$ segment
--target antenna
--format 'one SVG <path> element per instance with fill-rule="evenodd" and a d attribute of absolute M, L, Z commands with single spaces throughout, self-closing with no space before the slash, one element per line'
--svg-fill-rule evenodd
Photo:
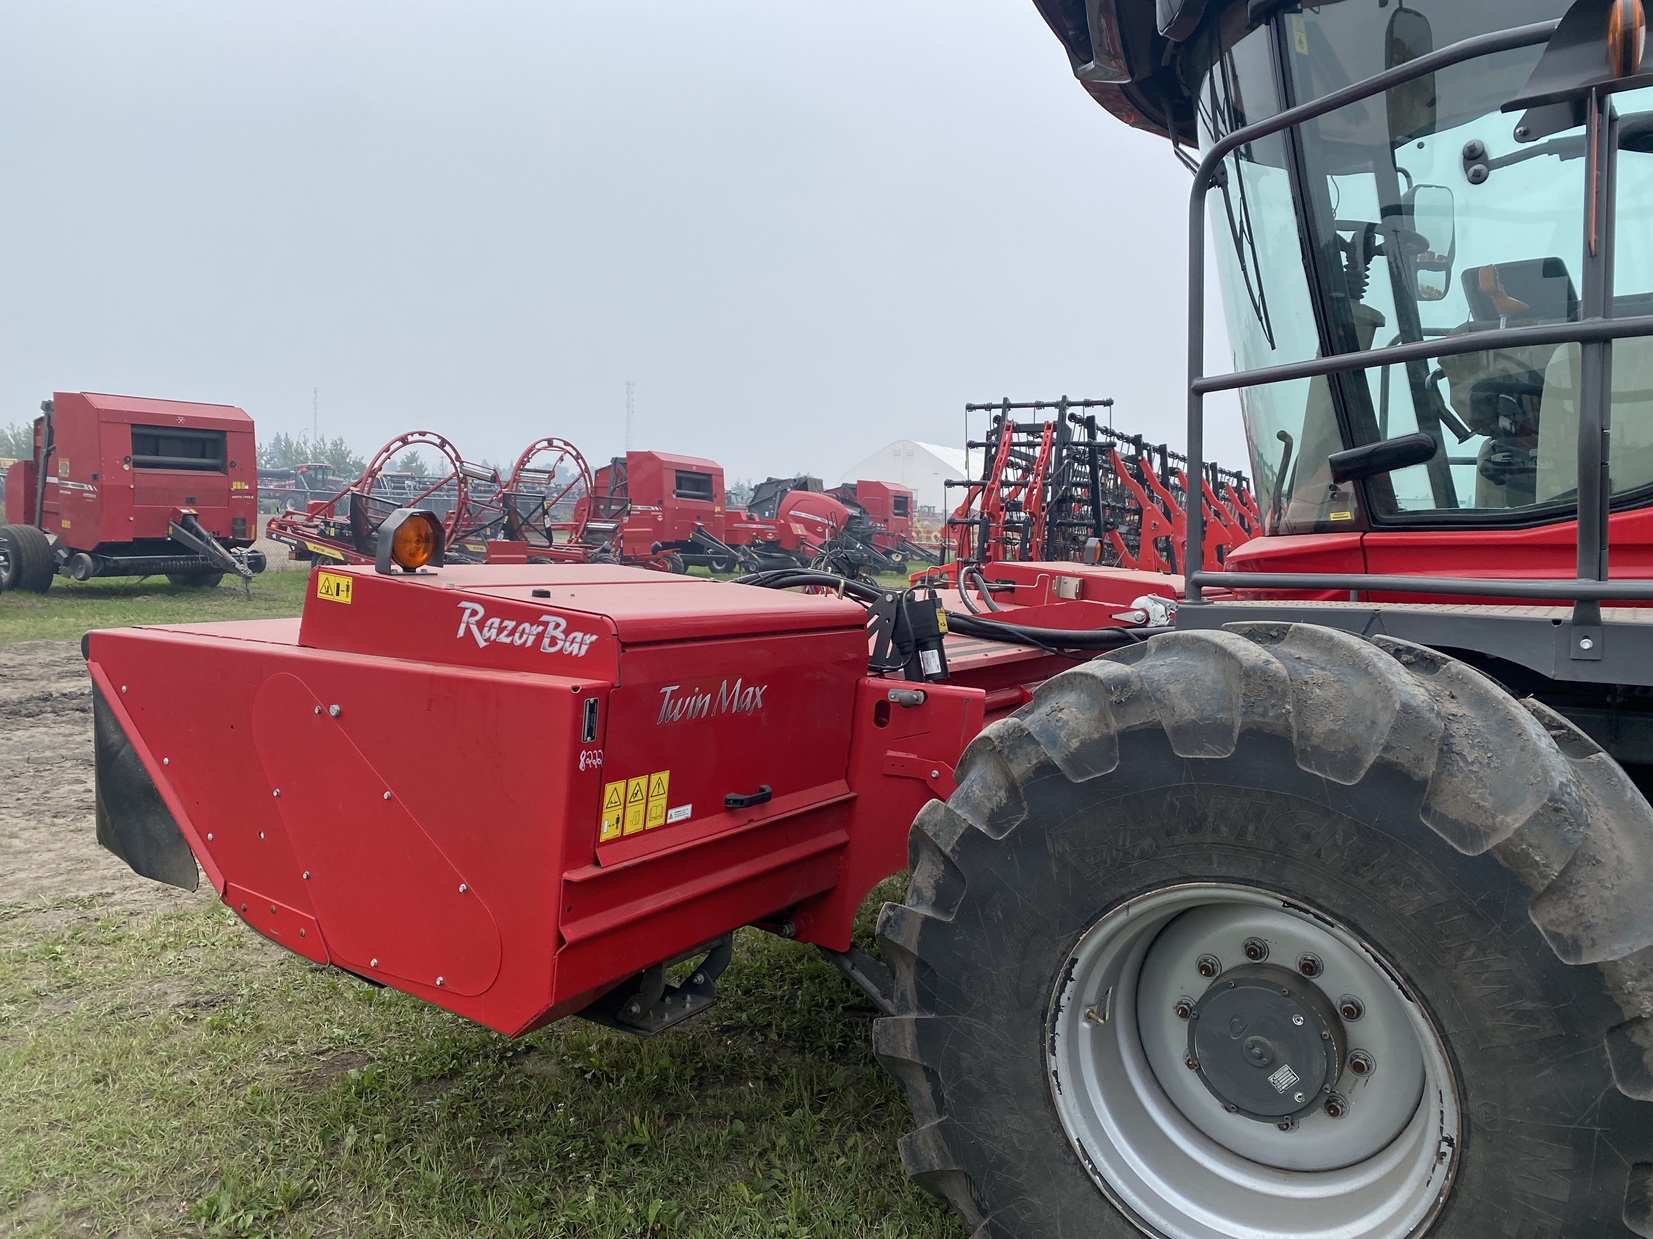
<path fill-rule="evenodd" d="M 313 386 L 312 397 L 312 412 L 313 416 L 312 435 L 312 443 L 319 442 L 319 398 L 318 389 Z"/>
<path fill-rule="evenodd" d="M 625 383 L 626 397 L 625 448 L 628 453 L 633 448 L 634 402 L 634 381 L 628 379 Z"/>

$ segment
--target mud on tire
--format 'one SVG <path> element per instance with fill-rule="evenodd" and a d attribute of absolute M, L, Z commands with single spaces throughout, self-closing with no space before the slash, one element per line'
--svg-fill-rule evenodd
<path fill-rule="evenodd" d="M 1434 651 L 1387 639 L 1365 640 L 1316 626 L 1256 623 L 1167 635 L 1050 679 L 1022 711 L 986 730 L 960 760 L 958 792 L 922 811 L 911 835 L 908 903 L 885 906 L 878 926 L 900 1013 L 875 1025 L 875 1050 L 905 1087 L 918 1128 L 900 1142 L 908 1175 L 950 1202 L 974 1236 L 1225 1236 L 1219 1225 L 1133 1223 L 1094 1159 L 1080 1160 L 1053 1098 L 1053 1003 L 1085 933 L 1130 900 L 1206 882 L 1271 893 L 1303 917 L 1325 916 L 1368 944 L 1438 1033 L 1455 1083 L 1457 1131 L 1442 1154 L 1451 1158 L 1419 1235 L 1540 1239 L 1653 1234 L 1653 811 L 1618 767 L 1584 735 L 1540 703 L 1515 700 L 1482 675 Z"/>

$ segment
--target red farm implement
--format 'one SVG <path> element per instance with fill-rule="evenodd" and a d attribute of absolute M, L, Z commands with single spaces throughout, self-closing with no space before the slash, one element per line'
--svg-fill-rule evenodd
<path fill-rule="evenodd" d="M 546 437 L 534 442 L 522 452 L 499 491 L 496 502 L 503 516 L 499 539 L 488 544 L 487 562 L 588 562 L 603 551 L 602 545 L 587 540 L 593 476 L 581 452 L 570 442 L 558 437 Z"/>
<path fill-rule="evenodd" d="M 99 839 L 139 873 L 192 888 L 200 870 L 251 928 L 307 958 L 404 991 L 511 1035 L 571 1014 L 650 1034 L 707 1008 L 743 925 L 818 946 L 880 1009 L 872 1047 L 906 1090 L 916 1122 L 899 1159 L 981 1239 L 1143 1235 L 1156 1239 L 1646 1239 L 1653 1234 L 1653 531 L 1653 79 L 1641 72 L 1646 17 L 1636 0 L 1275 3 L 1239 0 L 1038 0 L 1088 94 L 1125 122 L 1173 141 L 1189 165 L 1187 460 L 1096 425 L 1100 401 L 998 406 L 955 525 L 962 609 L 923 584 L 891 589 L 790 565 L 725 583 L 608 565 L 445 563 L 440 513 L 402 510 L 374 565 L 318 569 L 300 619 L 90 633 Z M 1261 502 L 1204 460 L 1206 396 L 1237 390 Z M 879 878 L 907 869 L 906 896 L 878 917 L 880 961 L 851 945 L 854 913 Z M 1215 255 L 1237 370 L 1205 375 L 1207 253 Z M 1106 239 L 1093 210 L 1051 215 L 1078 257 Z M 817 490 L 786 488 L 767 520 L 825 500 Z M 420 756 L 438 750 L 466 779 L 433 777 Z"/>
<path fill-rule="evenodd" d="M 58 574 L 82 581 L 96 577 L 164 575 L 176 585 L 215 586 L 226 573 L 248 580 L 264 568 L 264 557 L 250 549 L 257 532 L 256 449 L 253 422 L 243 410 L 229 406 L 85 393 L 56 393 L 33 423 L 33 457 L 17 461 L 7 469 L 5 524 L 0 526 L 0 588 L 45 592 Z"/>
<path fill-rule="evenodd" d="M 308 500 L 302 510 L 287 510 L 270 518 L 265 536 L 290 548 L 294 558 L 344 564 L 374 563 L 379 529 L 386 518 L 397 510 L 416 507 L 433 512 L 441 519 L 449 552 L 454 558 L 480 562 L 486 558 L 488 543 L 504 535 L 506 519 L 500 500 L 502 485 L 495 469 L 465 461 L 451 441 L 431 431 L 410 431 L 390 441 L 375 454 L 360 477 L 326 498 Z M 417 476 L 393 467 L 397 459 L 422 448 L 434 453 L 435 468 Z"/>
<path fill-rule="evenodd" d="M 1099 424 L 1094 409 L 1112 409 L 1112 400 L 1067 400 L 967 404 L 966 411 L 990 414 L 986 437 L 967 446 L 983 454 L 982 476 L 948 484 L 965 489 L 965 497 L 948 520 L 956 560 L 967 563 L 1025 560 L 1096 563 L 1166 573 L 1182 571 L 1189 486 L 1185 459 L 1168 448 Z M 1207 526 L 1204 554 L 1208 568 L 1218 568 L 1229 552 L 1259 532 L 1261 521 L 1244 474 L 1208 464 L 1200 471 Z M 1017 414 L 1035 413 L 1034 420 L 1017 420 Z"/>

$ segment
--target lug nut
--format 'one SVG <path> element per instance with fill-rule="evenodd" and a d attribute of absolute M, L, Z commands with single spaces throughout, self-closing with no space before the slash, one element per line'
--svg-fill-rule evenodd
<path fill-rule="evenodd" d="M 1348 1111 L 1348 1104 L 1345 1098 L 1336 1093 L 1331 1093 L 1324 1103 L 1324 1111 L 1330 1118 L 1339 1119 L 1345 1116 Z"/>
<path fill-rule="evenodd" d="M 1199 1064 L 1194 1058 L 1190 1057 L 1185 1059 L 1185 1066 L 1190 1070 L 1198 1070 Z"/>
<path fill-rule="evenodd" d="M 1217 976 L 1222 970 L 1220 962 L 1216 957 L 1209 955 L 1202 955 L 1196 962 L 1196 967 L 1199 975 L 1205 978 L 1211 978 Z"/>
<path fill-rule="evenodd" d="M 1289 1133 L 1295 1130 L 1298 1125 L 1295 1119 L 1287 1119 L 1276 1124 L 1278 1130 L 1282 1132 Z"/>
<path fill-rule="evenodd" d="M 1355 1050 L 1349 1055 L 1348 1068 L 1354 1074 L 1361 1077 L 1370 1076 L 1375 1070 L 1375 1062 L 1369 1054 L 1362 1050 Z"/>
<path fill-rule="evenodd" d="M 1339 999 L 1339 1013 L 1345 1021 L 1359 1020 L 1364 1013 L 1363 1003 L 1356 997 L 1345 995 Z"/>
<path fill-rule="evenodd" d="M 1177 1000 L 1174 1007 L 1174 1013 L 1178 1019 L 1187 1020 L 1191 1017 L 1194 1005 L 1192 1000 L 1186 997 L 1182 997 Z"/>
<path fill-rule="evenodd" d="M 1261 962 L 1267 959 L 1269 952 L 1268 944 L 1259 938 L 1248 938 L 1243 945 L 1243 951 L 1247 959 L 1252 962 Z"/>
<path fill-rule="evenodd" d="M 1298 970 L 1303 976 L 1311 978 L 1318 977 L 1323 971 L 1323 965 L 1321 960 L 1318 956 L 1308 953 L 1299 956 L 1297 963 Z"/>

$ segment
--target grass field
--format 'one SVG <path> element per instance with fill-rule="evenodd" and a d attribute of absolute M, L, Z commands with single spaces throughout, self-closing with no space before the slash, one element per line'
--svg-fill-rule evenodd
<path fill-rule="evenodd" d="M 514 1043 L 419 1002 L 279 952 L 243 927 L 224 907 L 206 896 L 142 919 L 120 916 L 93 899 L 0 909 L 0 1218 L 15 1236 L 101 1235 L 458 1236 L 951 1237 L 960 1232 L 940 1206 L 904 1181 L 894 1145 L 911 1116 L 868 1050 L 871 1008 L 806 948 L 744 930 L 718 1007 L 647 1042 L 572 1019 Z"/>
<path fill-rule="evenodd" d="M 266 572 L 254 578 L 250 599 L 244 598 L 240 584 L 227 581 L 213 589 L 195 589 L 172 586 L 161 576 L 140 581 L 120 578 L 79 583 L 58 577 L 45 595 L 16 590 L 0 594 L 0 643 L 46 639 L 75 639 L 95 628 L 165 623 L 295 616 L 300 612 L 308 574 L 301 571 Z"/>

